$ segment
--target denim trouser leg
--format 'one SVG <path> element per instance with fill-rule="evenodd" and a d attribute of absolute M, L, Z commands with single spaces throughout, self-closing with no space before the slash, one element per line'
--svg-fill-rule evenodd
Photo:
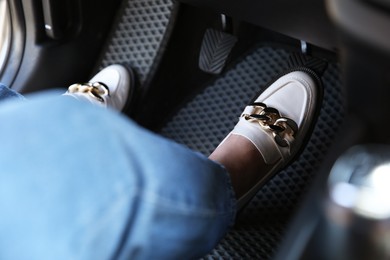
<path fill-rule="evenodd" d="M 0 83 L 0 101 L 7 99 L 14 98 L 20 99 L 24 99 L 24 97 L 22 95 L 15 91 L 10 89 L 4 85 Z"/>
<path fill-rule="evenodd" d="M 89 104 L 61 96 L 56 92 L 28 98 L 29 102 L 6 102 L 0 104 L 0 259 L 187 259 L 199 257 L 211 250 L 233 222 L 235 211 L 235 202 L 228 175 L 223 167 L 184 147 L 142 129 L 116 112 L 95 107 Z"/>

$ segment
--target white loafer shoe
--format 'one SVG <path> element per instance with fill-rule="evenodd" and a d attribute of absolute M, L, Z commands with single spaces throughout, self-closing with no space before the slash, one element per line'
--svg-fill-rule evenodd
<path fill-rule="evenodd" d="M 248 106 L 244 110 L 239 121 L 230 134 L 243 136 L 253 143 L 263 158 L 266 164 L 271 165 L 271 169 L 245 194 L 238 199 L 238 210 L 242 209 L 264 184 L 273 176 L 283 168 L 287 166 L 297 155 L 308 139 L 316 118 L 322 96 L 322 88 L 321 81 L 313 71 L 304 69 L 289 72 L 280 77 L 272 83 Z"/>
<path fill-rule="evenodd" d="M 80 100 L 85 100 L 97 105 L 105 107 L 109 107 L 119 111 L 122 111 L 133 94 L 134 86 L 134 76 L 132 71 L 124 66 L 115 64 L 116 65 L 111 65 L 105 68 L 95 75 L 88 83 L 78 84 L 74 84 L 69 87 L 67 92 L 63 95 L 68 95 Z"/>

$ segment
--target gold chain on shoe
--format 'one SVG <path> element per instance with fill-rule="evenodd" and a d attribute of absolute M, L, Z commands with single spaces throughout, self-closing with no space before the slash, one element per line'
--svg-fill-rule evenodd
<path fill-rule="evenodd" d="M 109 95 L 109 91 L 107 87 L 103 84 L 99 82 L 96 82 L 92 83 L 81 83 L 83 84 L 77 83 L 72 85 L 68 88 L 68 92 L 71 93 L 84 93 L 88 94 L 94 98 L 101 102 L 104 102 L 103 96 L 105 96 Z"/>
<path fill-rule="evenodd" d="M 252 114 L 245 114 L 241 115 L 248 121 L 258 123 L 262 128 L 272 132 L 275 141 L 278 145 L 282 147 L 286 147 L 290 145 L 294 140 L 295 135 L 298 131 L 298 127 L 296 123 L 291 119 L 284 117 L 282 117 L 277 109 L 271 107 L 267 107 L 264 103 L 256 102 L 250 105 L 254 108 Z"/>

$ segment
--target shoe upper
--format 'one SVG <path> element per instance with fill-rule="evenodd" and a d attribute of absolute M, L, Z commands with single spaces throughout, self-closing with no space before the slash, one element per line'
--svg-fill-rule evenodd
<path fill-rule="evenodd" d="M 283 120 L 292 120 L 293 129 L 297 128 L 292 135 L 293 137 L 287 140 L 288 144 L 284 146 L 277 142 L 278 132 L 273 130 L 274 124 L 270 128 L 267 124 L 259 123 L 265 127 L 260 129 L 265 129 L 269 127 L 269 130 L 259 131 L 259 126 L 259 124 L 255 124 L 249 120 L 245 115 L 251 115 L 256 114 L 256 106 L 246 106 L 239 123 L 232 132 L 247 138 L 254 144 L 262 155 L 266 163 L 272 164 L 279 160 L 284 161 L 288 161 L 301 147 L 313 120 L 317 106 L 318 88 L 317 84 L 313 78 L 305 72 L 299 71 L 293 71 L 279 78 L 270 85 L 255 101 L 255 103 L 264 103 L 269 108 L 275 109 Z"/>
<path fill-rule="evenodd" d="M 72 96 L 80 100 L 85 100 L 97 105 L 105 107 L 109 107 L 119 111 L 123 110 L 126 104 L 130 94 L 131 82 L 131 76 L 128 70 L 124 66 L 115 64 L 116 65 L 111 65 L 105 68 L 95 75 L 88 83 L 82 84 L 74 84 L 68 88 L 68 91 L 64 95 Z"/>
<path fill-rule="evenodd" d="M 299 129 L 305 128 L 305 124 L 310 123 L 310 119 L 314 115 L 318 92 L 317 84 L 313 79 L 313 78 L 306 73 L 301 71 L 295 71 L 281 77 L 277 80 L 260 95 L 256 102 L 262 102 L 268 105 L 266 106 L 277 108 L 280 114 L 293 120 L 297 125 Z"/>

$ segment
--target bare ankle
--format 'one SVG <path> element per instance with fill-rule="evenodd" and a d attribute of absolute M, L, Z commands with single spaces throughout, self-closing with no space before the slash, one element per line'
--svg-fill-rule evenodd
<path fill-rule="evenodd" d="M 258 179 L 262 177 L 261 171 L 268 170 L 261 155 L 255 146 L 248 140 L 242 136 L 234 135 L 230 135 L 223 144 L 218 147 L 209 157 L 211 159 L 223 165 L 229 173 L 231 177 L 233 188 L 235 191 L 237 199 L 248 191 Z"/>

